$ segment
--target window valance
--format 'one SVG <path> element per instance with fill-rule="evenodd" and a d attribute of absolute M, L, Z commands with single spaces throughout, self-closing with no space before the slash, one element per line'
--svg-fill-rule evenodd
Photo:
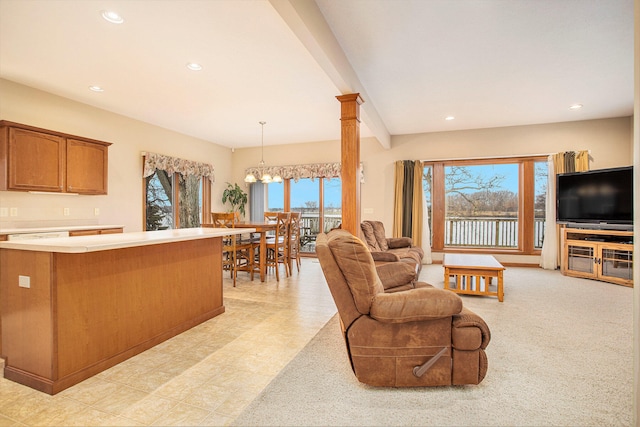
<path fill-rule="evenodd" d="M 256 180 L 260 180 L 261 176 L 265 173 L 274 176 L 278 175 L 284 179 L 292 179 L 296 182 L 304 178 L 311 178 L 312 180 L 316 178 L 339 178 L 341 175 L 341 162 L 335 162 L 333 163 L 320 163 L 296 165 L 278 166 L 268 166 L 263 168 L 255 167 L 250 167 L 245 170 L 245 175 L 252 175 L 256 177 Z M 361 181 L 363 181 L 363 167 L 361 162 L 360 167 Z"/>
<path fill-rule="evenodd" d="M 156 169 L 163 170 L 169 173 L 179 173 L 185 176 L 191 175 L 195 176 L 208 178 L 211 182 L 215 182 L 214 170 L 214 166 L 210 164 L 194 161 L 148 152 L 142 152 L 144 159 L 143 177 L 152 176 Z"/>

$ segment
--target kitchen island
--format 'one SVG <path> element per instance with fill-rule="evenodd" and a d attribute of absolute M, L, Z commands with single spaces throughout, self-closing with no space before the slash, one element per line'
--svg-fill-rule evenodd
<path fill-rule="evenodd" d="M 5 359 L 4 377 L 50 394 L 54 394 L 102 371 L 224 312 L 222 285 L 222 236 L 247 231 L 211 228 L 184 229 L 33 240 L 0 242 L 0 319 L 1 337 L 0 356 Z"/>

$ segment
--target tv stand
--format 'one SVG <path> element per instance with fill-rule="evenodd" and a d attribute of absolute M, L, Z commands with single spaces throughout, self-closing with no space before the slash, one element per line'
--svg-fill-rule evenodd
<path fill-rule="evenodd" d="M 603 222 L 599 223 L 577 222 L 569 222 L 565 224 L 567 228 L 577 229 L 596 230 L 606 230 L 629 231 L 633 231 L 633 224 L 623 224 L 607 223 Z"/>
<path fill-rule="evenodd" d="M 587 229 L 565 227 L 562 233 L 562 248 L 561 273 L 570 276 L 588 278 L 617 284 L 625 286 L 633 287 L 633 231 Z"/>

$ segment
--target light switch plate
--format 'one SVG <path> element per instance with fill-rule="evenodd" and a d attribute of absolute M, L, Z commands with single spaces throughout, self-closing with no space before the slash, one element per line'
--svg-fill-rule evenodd
<path fill-rule="evenodd" d="M 26 288 L 30 288 L 30 276 L 25 276 L 19 275 L 19 287 Z"/>
<path fill-rule="evenodd" d="M 0 209 L 0 217 L 8 217 L 9 215 L 9 209 L 7 207 L 3 207 L 1 208 Z"/>

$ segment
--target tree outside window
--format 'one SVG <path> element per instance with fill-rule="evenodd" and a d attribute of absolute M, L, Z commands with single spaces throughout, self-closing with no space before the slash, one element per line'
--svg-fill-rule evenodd
<path fill-rule="evenodd" d="M 179 173 L 169 174 L 165 171 L 156 169 L 155 173 L 145 179 L 145 215 L 146 231 L 180 228 L 189 228 L 200 227 L 203 222 L 203 178 L 191 175 L 185 176 Z M 177 192 L 178 205 L 174 204 Z M 176 181 L 178 185 L 176 190 L 175 186 Z"/>

